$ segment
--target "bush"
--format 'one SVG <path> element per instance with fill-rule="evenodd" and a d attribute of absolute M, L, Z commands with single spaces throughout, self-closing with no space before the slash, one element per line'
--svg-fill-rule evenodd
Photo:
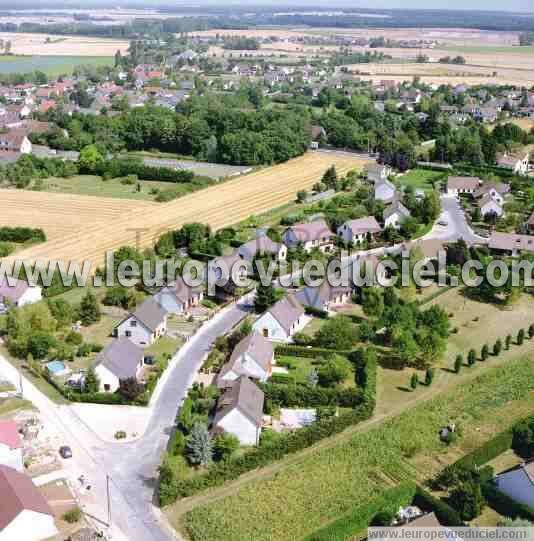
<path fill-rule="evenodd" d="M 517 423 L 513 428 L 512 433 L 512 447 L 518 454 L 524 458 L 529 459 L 534 455 L 534 416 Z"/>
<path fill-rule="evenodd" d="M 329 316 L 328 312 L 324 310 L 318 309 L 314 307 L 310 306 L 306 306 L 305 309 L 305 313 L 308 315 L 316 317 L 322 319 L 327 319 Z"/>
<path fill-rule="evenodd" d="M 493 353 L 495 356 L 499 356 L 502 350 L 502 342 L 499 338 L 495 343 L 493 347 Z"/>
<path fill-rule="evenodd" d="M 114 437 L 116 440 L 125 439 L 127 436 L 126 432 L 122 430 L 119 430 L 115 432 Z"/>
<path fill-rule="evenodd" d="M 349 350 L 336 350 L 316 347 L 312 348 L 303 347 L 295 345 L 280 345 L 275 348 L 276 355 L 285 356 L 290 356 L 308 358 L 313 358 L 327 357 L 335 353 L 336 354 L 347 356 L 351 353 Z"/>
<path fill-rule="evenodd" d="M 481 350 L 481 360 L 484 361 L 488 358 L 489 354 L 489 348 L 487 344 L 484 344 Z"/>
<path fill-rule="evenodd" d="M 346 357 L 335 354 L 322 363 L 318 373 L 320 385 L 326 387 L 334 386 L 343 382 L 348 378 L 351 373 L 351 364 Z"/>
<path fill-rule="evenodd" d="M 79 522 L 82 516 L 82 512 L 81 512 L 80 508 L 76 507 L 64 513 L 62 518 L 67 522 L 67 523 L 72 524 Z"/>
<path fill-rule="evenodd" d="M 524 341 L 525 333 L 524 329 L 520 329 L 517 336 L 517 345 L 522 345 Z"/>
<path fill-rule="evenodd" d="M 363 395 L 361 390 L 356 388 L 348 388 L 340 389 L 319 387 L 319 386 L 313 387 L 301 384 L 293 385 L 281 384 L 271 382 L 260 385 L 265 394 L 265 399 L 282 407 L 293 407 L 312 408 L 322 406 L 337 406 L 341 407 L 354 408 L 362 403 L 363 399 Z"/>
<path fill-rule="evenodd" d="M 457 511 L 441 500 L 436 498 L 419 486 L 417 486 L 415 496 L 413 500 L 413 505 L 415 505 L 427 512 L 434 512 L 439 522 L 444 526 L 466 526 Z"/>
<path fill-rule="evenodd" d="M 476 352 L 474 349 L 470 349 L 468 355 L 468 364 L 469 366 L 473 366 L 475 364 L 476 360 Z"/>
<path fill-rule="evenodd" d="M 74 331 L 70 331 L 65 338 L 65 342 L 68 344 L 73 345 L 81 345 L 83 341 L 83 336 L 78 332 Z"/>
<path fill-rule="evenodd" d="M 528 329 L 528 335 L 531 340 L 534 336 L 534 324 L 531 324 Z"/>
<path fill-rule="evenodd" d="M 454 368 L 455 373 L 459 374 L 463 365 L 463 357 L 460 353 L 456 356 Z"/>
<path fill-rule="evenodd" d="M 174 456 L 178 456 L 183 455 L 185 449 L 186 441 L 184 434 L 179 430 L 175 430 L 170 439 L 168 446 L 169 454 Z"/>
<path fill-rule="evenodd" d="M 6 227 L 0 227 L 0 241 L 20 243 L 31 242 L 46 242 L 46 236 L 43 229 L 23 227 Z"/>

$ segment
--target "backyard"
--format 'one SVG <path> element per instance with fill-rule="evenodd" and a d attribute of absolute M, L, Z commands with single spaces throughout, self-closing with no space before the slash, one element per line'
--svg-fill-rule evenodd
<path fill-rule="evenodd" d="M 444 176 L 442 172 L 440 172 L 422 169 L 413 169 L 402 175 L 397 176 L 395 179 L 395 183 L 400 186 L 411 187 L 416 190 L 419 189 L 426 191 L 425 192 L 434 190 L 433 184 L 442 180 Z"/>

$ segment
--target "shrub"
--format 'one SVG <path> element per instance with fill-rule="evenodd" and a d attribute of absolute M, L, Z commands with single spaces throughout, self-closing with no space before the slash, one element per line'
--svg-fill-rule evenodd
<path fill-rule="evenodd" d="M 471 366 L 475 364 L 476 360 L 476 351 L 473 349 L 471 349 L 468 354 L 468 365 Z"/>
<path fill-rule="evenodd" d="M 283 407 L 297 407 L 308 408 L 323 406 L 336 406 L 353 408 L 362 403 L 363 398 L 361 390 L 356 388 L 346 388 L 342 389 L 326 388 L 318 386 L 314 387 L 307 385 L 300 384 L 294 385 L 281 384 L 272 382 L 260 385 L 265 394 L 265 398 L 273 403 Z"/>
<path fill-rule="evenodd" d="M 316 359 L 322 357 L 328 357 L 334 353 L 347 356 L 351 353 L 349 350 L 335 350 L 315 347 L 313 348 L 303 347 L 295 345 L 280 345 L 275 347 L 275 354 L 283 356 L 290 356 L 308 358 Z"/>
<path fill-rule="evenodd" d="M 231 434 L 220 434 L 214 438 L 213 443 L 213 456 L 214 460 L 219 461 L 229 459 L 236 452 L 240 445 L 239 441 L 237 437 Z"/>
<path fill-rule="evenodd" d="M 0 227 L 0 241 L 17 243 L 34 242 L 46 242 L 46 235 L 42 229 L 25 227 L 10 227 L 6 226 L 4 227 Z"/>
<path fill-rule="evenodd" d="M 64 513 L 62 518 L 63 518 L 67 523 L 72 524 L 79 522 L 81 518 L 82 514 L 80 508 L 76 507 Z"/>
<path fill-rule="evenodd" d="M 114 437 L 116 440 L 125 439 L 127 436 L 126 432 L 122 430 L 119 430 L 115 432 Z"/>
<path fill-rule="evenodd" d="M 454 366 L 454 370 L 457 374 L 460 373 L 461 369 L 463 365 L 463 356 L 460 354 L 459 353 L 456 357 Z"/>
<path fill-rule="evenodd" d="M 512 337 L 509 333 L 506 337 L 505 342 L 505 349 L 508 350 L 509 350 L 511 342 L 512 342 Z"/>
<path fill-rule="evenodd" d="M 525 458 L 531 458 L 534 454 L 534 416 L 517 423 L 513 428 L 512 434 L 512 447 L 519 455 Z"/>
<path fill-rule="evenodd" d="M 528 329 L 528 335 L 531 340 L 534 336 L 534 324 L 531 324 Z"/>
<path fill-rule="evenodd" d="M 175 430 L 170 439 L 168 446 L 169 454 L 174 456 L 178 456 L 182 455 L 185 449 L 186 441 L 184 434 L 179 430 Z"/>
<path fill-rule="evenodd" d="M 78 345 L 82 344 L 83 340 L 83 336 L 78 332 L 74 331 L 70 331 L 65 338 L 65 342 L 68 344 L 73 345 Z"/>
<path fill-rule="evenodd" d="M 351 364 L 346 357 L 335 354 L 326 360 L 321 366 L 318 372 L 319 380 L 319 384 L 325 387 L 327 387 L 339 384 L 346 380 L 349 376 L 351 372 Z"/>
<path fill-rule="evenodd" d="M 425 376 L 425 384 L 429 387 L 432 383 L 434 376 L 434 370 L 432 367 L 428 367 L 430 368 L 427 368 Z"/>
<path fill-rule="evenodd" d="M 410 380 L 410 387 L 414 390 L 417 388 L 419 381 L 418 375 L 415 373 L 413 373 Z"/>
<path fill-rule="evenodd" d="M 441 500 L 436 498 L 419 486 L 417 486 L 415 496 L 413 500 L 413 504 L 428 512 L 434 512 L 439 522 L 444 526 L 464 526 L 464 523 L 457 511 Z"/>
<path fill-rule="evenodd" d="M 500 354 L 502 350 L 502 342 L 499 338 L 495 343 L 493 347 L 493 354 L 496 356 L 500 355 Z"/>
<path fill-rule="evenodd" d="M 520 329 L 517 335 L 517 345 L 522 345 L 524 341 L 525 333 L 524 329 Z"/>
<path fill-rule="evenodd" d="M 481 360 L 484 361 L 488 358 L 489 354 L 489 348 L 487 344 L 484 344 L 481 350 Z"/>

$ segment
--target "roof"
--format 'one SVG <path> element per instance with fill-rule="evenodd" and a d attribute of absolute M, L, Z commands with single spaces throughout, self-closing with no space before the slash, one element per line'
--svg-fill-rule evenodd
<path fill-rule="evenodd" d="M 151 297 L 150 297 L 140 305 L 130 317 L 133 317 L 143 324 L 148 329 L 151 331 L 155 331 L 165 318 L 167 311 Z"/>
<path fill-rule="evenodd" d="M 16 148 L 20 148 L 23 142 L 26 137 L 26 130 L 14 129 L 0 135 L 0 140 L 5 141 L 12 146 Z"/>
<path fill-rule="evenodd" d="M 349 227 L 354 235 L 359 235 L 368 233 L 376 233 L 380 232 L 382 228 L 378 223 L 374 216 L 368 216 L 363 218 L 347 221 L 342 225 Z"/>
<path fill-rule="evenodd" d="M 22 296 L 30 287 L 26 281 L 17 279 L 14 286 L 10 286 L 8 282 L 8 278 L 6 276 L 0 286 L 0 299 L 7 298 L 13 302 L 17 302 Z M 13 278 L 10 279 L 13 280 Z"/>
<path fill-rule="evenodd" d="M 490 249 L 512 251 L 517 250 L 534 252 L 534 238 L 533 236 L 509 233 L 493 232 L 490 237 L 488 245 Z"/>
<path fill-rule="evenodd" d="M 403 528 L 410 527 L 416 528 L 435 527 L 441 527 L 441 525 L 436 517 L 434 511 L 421 516 L 407 523 L 402 525 Z"/>
<path fill-rule="evenodd" d="M 351 292 L 351 288 L 342 286 L 336 287 L 333 286 L 325 279 L 320 286 L 308 286 L 296 293 L 295 298 L 304 306 L 308 306 L 323 310 L 323 305 L 333 299 L 336 295 L 343 294 L 348 294 Z"/>
<path fill-rule="evenodd" d="M 447 183 L 447 188 L 450 189 L 476 190 L 482 182 L 478 177 L 451 176 L 449 175 Z"/>
<path fill-rule="evenodd" d="M 219 399 L 217 405 L 217 410 L 212 424 L 216 425 L 232 410 L 237 409 L 255 425 L 259 428 L 262 424 L 264 397 L 264 393 L 247 377 L 242 376 L 232 385 L 226 389 Z"/>
<path fill-rule="evenodd" d="M 176 297 L 179 300 L 183 303 L 187 303 L 191 298 L 199 294 L 200 290 L 199 288 L 195 288 L 188 285 L 181 276 L 178 276 L 173 283 L 168 285 L 167 289 L 173 293 Z"/>
<path fill-rule="evenodd" d="M 326 236 L 331 237 L 334 235 L 327 224 L 324 220 L 319 220 L 313 222 L 296 224 L 288 228 L 286 231 L 292 231 L 298 242 L 307 242 L 321 239 Z"/>
<path fill-rule="evenodd" d="M 121 337 L 112 341 L 100 352 L 96 358 L 96 362 L 95 366 L 102 365 L 115 375 L 119 380 L 134 377 L 136 376 L 139 364 L 143 358 L 143 349 L 141 348 L 125 337 Z"/>
<path fill-rule="evenodd" d="M 488 193 L 492 190 L 494 190 L 501 195 L 504 195 L 510 192 L 510 187 L 508 184 L 500 183 L 485 183 L 477 189 L 474 193 L 475 198 L 481 197 Z"/>
<path fill-rule="evenodd" d="M 273 348 L 270 342 L 260 334 L 256 333 L 252 333 L 239 342 L 234 349 L 229 361 L 230 365 L 235 364 L 238 359 L 245 353 L 251 356 L 264 370 L 268 370 L 273 358 Z"/>
<path fill-rule="evenodd" d="M 0 465 L 0 494 L 2 494 L 0 501 L 0 531 L 7 527 L 22 511 L 27 510 L 48 515 L 53 516 L 53 511 L 28 476 L 17 471 L 7 466 Z"/>
<path fill-rule="evenodd" d="M 278 322 L 286 332 L 289 332 L 291 328 L 298 318 L 304 314 L 304 310 L 302 306 L 295 296 L 291 295 L 283 298 L 274 304 L 267 313 L 270 313 Z"/>
<path fill-rule="evenodd" d="M 385 208 L 383 212 L 383 219 L 385 220 L 396 213 L 397 213 L 404 217 L 409 217 L 411 214 L 409 210 L 403 205 L 401 201 L 395 200 L 392 204 Z"/>
<path fill-rule="evenodd" d="M 281 245 L 273 241 L 264 233 L 256 238 L 241 245 L 238 250 L 239 255 L 246 258 L 253 258 L 257 253 L 264 254 L 270 253 L 273 254 L 278 254 Z"/>
<path fill-rule="evenodd" d="M 13 421 L 0 421 L 0 443 L 5 445 L 11 449 L 15 449 L 22 448 L 22 443 L 19 434 L 17 424 Z"/>
<path fill-rule="evenodd" d="M 500 204 L 492 198 L 490 194 L 487 193 L 481 197 L 477 203 L 477 205 L 481 208 L 487 205 L 487 204 L 491 204 L 495 205 L 500 208 L 502 208 Z"/>
<path fill-rule="evenodd" d="M 440 239 L 419 239 L 421 240 L 413 241 L 409 242 L 403 245 L 403 249 L 410 251 L 415 248 L 420 249 L 424 257 L 428 259 L 437 259 L 439 252 L 446 250 L 444 244 Z"/>

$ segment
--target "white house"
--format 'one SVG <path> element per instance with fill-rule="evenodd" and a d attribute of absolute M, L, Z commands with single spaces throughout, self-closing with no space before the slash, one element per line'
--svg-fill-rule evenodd
<path fill-rule="evenodd" d="M 53 537 L 58 534 L 52 509 L 27 475 L 18 472 L 14 469 L 7 466 L 0 466 L 0 541 L 39 541 Z"/>
<path fill-rule="evenodd" d="M 287 255 L 287 248 L 284 244 L 280 244 L 273 241 L 265 234 L 260 232 L 256 238 L 240 246 L 238 250 L 239 256 L 243 259 L 251 262 L 256 258 L 262 256 L 268 256 L 275 260 L 285 260 Z"/>
<path fill-rule="evenodd" d="M 314 249 L 318 249 L 324 252 L 330 252 L 334 247 L 334 234 L 324 220 L 319 220 L 312 222 L 293 225 L 285 230 L 282 237 L 283 243 L 290 249 L 296 248 L 300 243 L 306 252 L 310 252 Z"/>
<path fill-rule="evenodd" d="M 482 217 L 490 214 L 494 214 L 500 218 L 504 213 L 503 207 L 499 203 L 496 199 L 493 199 L 490 194 L 486 194 L 477 203 L 480 209 Z"/>
<path fill-rule="evenodd" d="M 375 184 L 374 192 L 374 199 L 386 202 L 391 202 L 395 197 L 397 192 L 395 187 L 392 183 L 387 180 Z"/>
<path fill-rule="evenodd" d="M 353 244 L 362 243 L 367 239 L 368 235 L 374 237 L 381 232 L 382 229 L 373 215 L 362 218 L 348 221 L 343 224 L 337 229 L 337 233 L 343 240 L 345 244 Z"/>
<path fill-rule="evenodd" d="M 366 167 L 367 180 L 374 184 L 378 184 L 388 180 L 388 178 L 392 173 L 392 168 L 388 165 L 373 163 Z"/>
<path fill-rule="evenodd" d="M 32 150 L 32 145 L 24 130 L 13 129 L 0 135 L 0 151 L 4 151 L 17 152 L 23 154 L 30 154 Z"/>
<path fill-rule="evenodd" d="M 515 174 L 524 176 L 528 175 L 530 157 L 529 153 L 523 153 L 515 155 L 509 155 L 505 153 L 497 159 L 497 165 L 500 167 L 511 170 Z"/>
<path fill-rule="evenodd" d="M 177 314 L 181 314 L 188 313 L 190 309 L 200 304 L 203 299 L 203 293 L 202 289 L 189 286 L 186 284 L 182 277 L 177 277 L 173 283 L 161 289 L 154 297 L 158 304 L 165 309 L 168 313 Z"/>
<path fill-rule="evenodd" d="M 245 376 L 263 382 L 265 382 L 271 375 L 274 362 L 274 351 L 270 342 L 260 334 L 256 333 L 252 333 L 239 342 L 234 349 L 228 362 L 221 369 L 218 379 L 218 386 L 224 387 L 236 380 L 241 376 Z"/>
<path fill-rule="evenodd" d="M 24 471 L 23 456 L 23 447 L 18 430 L 17 424 L 13 421 L 0 421 L 0 465 L 8 466 L 20 472 Z"/>
<path fill-rule="evenodd" d="M 216 413 L 213 422 L 213 431 L 228 433 L 237 437 L 242 445 L 257 445 L 261 434 L 263 411 L 264 393 L 250 380 L 242 375 L 232 386 L 228 387 L 218 401 Z"/>
<path fill-rule="evenodd" d="M 146 347 L 151 344 L 166 333 L 167 321 L 167 311 L 157 302 L 152 298 L 147 298 L 136 310 L 115 327 L 115 338 L 126 337 L 137 345 Z"/>
<path fill-rule="evenodd" d="M 297 292 L 295 295 L 298 301 L 304 306 L 313 308 L 318 310 L 327 311 L 333 306 L 346 304 L 350 299 L 352 291 L 350 287 L 340 286 L 332 286 L 328 280 L 324 280 L 320 286 L 308 286 Z"/>
<path fill-rule="evenodd" d="M 119 389 L 120 381 L 133 378 L 139 381 L 143 371 L 143 360 L 144 358 L 143 349 L 136 345 L 126 337 L 122 337 L 111 341 L 96 357 L 94 370 L 100 381 L 100 392 L 107 392 L 114 393 Z"/>
<path fill-rule="evenodd" d="M 510 191 L 510 187 L 508 184 L 498 183 L 485 183 L 475 191 L 474 196 L 477 199 L 483 198 L 485 196 L 489 196 L 501 206 L 503 205 L 505 197 Z"/>
<path fill-rule="evenodd" d="M 384 226 L 387 227 L 391 226 L 397 229 L 401 227 L 402 221 L 410 217 L 411 215 L 410 211 L 399 201 L 394 201 L 393 203 L 384 209 L 383 214 Z"/>
<path fill-rule="evenodd" d="M 447 183 L 447 194 L 457 196 L 461 194 L 472 194 L 472 196 L 482 183 L 481 179 L 477 177 L 471 177 L 449 176 Z"/>
<path fill-rule="evenodd" d="M 259 317 L 253 325 L 253 331 L 261 334 L 270 340 L 277 341 L 286 342 L 290 341 L 293 335 L 302 330 L 309 320 L 305 315 L 303 307 L 294 296 L 288 296 L 278 301 L 266 312 Z"/>
<path fill-rule="evenodd" d="M 39 285 L 31 286 L 26 281 L 10 278 L 15 281 L 14 285 L 10 285 L 6 276 L 0 286 L 0 304 L 5 305 L 7 304 L 19 307 L 37 302 L 42 300 L 42 289 Z"/>

